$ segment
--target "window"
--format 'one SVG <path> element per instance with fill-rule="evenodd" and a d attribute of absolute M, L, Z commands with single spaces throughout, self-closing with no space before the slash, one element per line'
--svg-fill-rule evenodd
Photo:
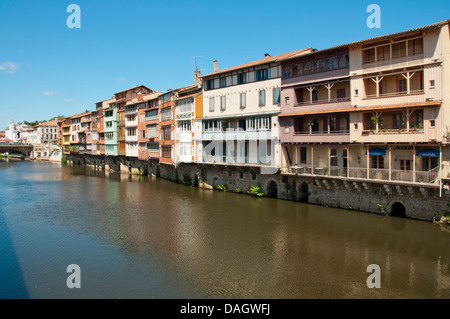
<path fill-rule="evenodd" d="M 411 56 L 418 55 L 423 53 L 423 38 L 418 38 L 420 39 L 408 40 L 408 55 Z"/>
<path fill-rule="evenodd" d="M 290 103 L 290 98 L 289 97 L 285 97 L 285 105 L 289 105 Z"/>
<path fill-rule="evenodd" d="M 210 90 L 214 89 L 214 80 L 212 79 L 208 80 L 206 82 L 206 90 Z"/>
<path fill-rule="evenodd" d="M 161 148 L 161 156 L 164 158 L 171 158 L 171 147 L 169 146 L 164 146 L 162 147 Z"/>
<path fill-rule="evenodd" d="M 164 140 L 171 140 L 171 127 L 169 126 L 165 126 L 167 127 L 162 127 L 161 130 L 161 139 Z"/>
<path fill-rule="evenodd" d="M 274 88 L 273 91 L 273 104 L 280 104 L 280 88 Z"/>
<path fill-rule="evenodd" d="M 157 118 L 157 110 L 153 110 L 151 111 L 147 111 L 146 114 L 146 120 L 156 120 Z"/>
<path fill-rule="evenodd" d="M 313 73 L 313 63 L 309 61 L 310 62 L 306 62 L 304 66 L 303 73 L 305 75 Z"/>
<path fill-rule="evenodd" d="M 242 179 L 244 178 L 244 173 L 243 172 L 239 172 L 239 178 Z"/>
<path fill-rule="evenodd" d="M 268 78 L 268 69 L 266 68 L 267 69 L 256 70 L 255 73 L 255 79 L 256 81 L 267 80 Z"/>
<path fill-rule="evenodd" d="M 292 66 L 285 66 L 283 69 L 283 78 L 288 78 L 292 77 Z"/>
<path fill-rule="evenodd" d="M 245 108 L 246 106 L 246 93 L 240 93 L 240 106 L 241 108 Z"/>
<path fill-rule="evenodd" d="M 170 108 L 166 108 L 161 111 L 161 121 L 163 121 L 170 120 L 171 118 L 171 110 Z"/>
<path fill-rule="evenodd" d="M 149 152 L 159 152 L 159 144 L 157 143 L 150 143 L 149 142 L 148 147 Z"/>
<path fill-rule="evenodd" d="M 265 90 L 259 90 L 259 106 L 265 106 Z"/>
<path fill-rule="evenodd" d="M 397 114 L 393 114 L 393 128 L 396 129 L 406 129 L 406 117 L 404 113 L 395 113 Z"/>
<path fill-rule="evenodd" d="M 430 88 L 434 88 L 435 86 L 435 80 L 430 80 Z"/>
<path fill-rule="evenodd" d="M 398 84 L 398 92 L 402 93 L 406 93 L 407 91 L 407 80 L 405 79 L 399 79 Z"/>
<path fill-rule="evenodd" d="M 214 111 L 214 98 L 210 98 L 209 101 L 209 111 L 212 112 Z"/>
<path fill-rule="evenodd" d="M 299 76 L 303 75 L 303 64 L 296 64 L 295 66 L 294 64 L 293 70 L 294 76 Z"/>
<path fill-rule="evenodd" d="M 312 100 L 313 102 L 318 101 L 319 101 L 319 91 L 317 90 L 313 90 L 312 93 Z"/>
<path fill-rule="evenodd" d="M 430 126 L 433 127 L 435 126 L 435 120 L 433 119 L 434 120 L 430 120 Z"/>
<path fill-rule="evenodd" d="M 411 160 L 405 159 L 400 159 L 400 170 L 404 171 L 408 171 L 411 170 Z"/>
<path fill-rule="evenodd" d="M 327 70 L 330 70 L 337 69 L 338 65 L 338 61 L 337 57 L 333 56 L 329 58 L 326 65 Z"/>
<path fill-rule="evenodd" d="M 157 137 L 157 129 L 156 131 L 157 125 L 155 124 L 151 125 L 148 125 L 147 128 L 147 134 L 148 138 L 153 138 Z"/>
<path fill-rule="evenodd" d="M 226 77 L 221 77 L 219 82 L 220 86 L 220 88 L 222 88 L 226 86 Z"/>
<path fill-rule="evenodd" d="M 145 138 L 145 130 L 140 130 L 140 138 Z"/>
<path fill-rule="evenodd" d="M 220 107 L 221 111 L 227 110 L 226 109 L 226 96 L 221 96 L 220 99 Z"/>
<path fill-rule="evenodd" d="M 318 59 L 315 63 L 315 70 L 313 71 L 317 72 L 321 72 L 325 70 L 325 61 L 322 59 Z"/>
<path fill-rule="evenodd" d="M 241 73 L 237 75 L 237 84 L 245 84 L 247 81 L 247 74 L 245 73 Z"/>
<path fill-rule="evenodd" d="M 371 158 L 371 168 L 384 169 L 384 156 L 380 155 L 372 155 Z"/>
<path fill-rule="evenodd" d="M 179 132 L 190 132 L 191 130 L 191 121 L 189 120 L 185 120 L 183 121 L 179 121 L 178 124 L 178 128 Z"/>
<path fill-rule="evenodd" d="M 386 60 L 390 60 L 390 45 L 384 45 L 386 46 L 377 47 L 377 62 L 386 61 Z"/>
<path fill-rule="evenodd" d="M 331 149 L 330 152 L 330 166 L 338 166 L 338 160 L 337 153 L 337 149 Z"/>
<path fill-rule="evenodd" d="M 392 57 L 393 59 L 405 57 L 406 55 L 406 41 L 398 43 L 396 43 L 392 44 Z"/>
<path fill-rule="evenodd" d="M 345 55 L 340 56 L 339 61 L 339 68 L 344 68 L 349 67 L 349 55 L 347 54 L 343 54 Z"/>
<path fill-rule="evenodd" d="M 300 155 L 299 159 L 301 164 L 306 164 L 307 162 L 307 148 L 305 147 L 300 147 Z"/>
<path fill-rule="evenodd" d="M 363 55 L 362 60 L 363 58 L 363 64 L 371 63 L 375 62 L 375 48 L 371 48 L 369 49 L 363 50 Z"/>

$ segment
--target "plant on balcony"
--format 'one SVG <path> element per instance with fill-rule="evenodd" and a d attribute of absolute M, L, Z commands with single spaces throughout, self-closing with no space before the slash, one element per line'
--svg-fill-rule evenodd
<path fill-rule="evenodd" d="M 373 127 L 375 127 L 376 128 L 372 130 L 375 131 L 376 131 L 377 123 L 378 125 L 378 130 L 384 130 L 384 124 L 382 119 L 378 119 L 378 118 L 374 116 L 373 115 L 370 119 L 373 125 Z"/>

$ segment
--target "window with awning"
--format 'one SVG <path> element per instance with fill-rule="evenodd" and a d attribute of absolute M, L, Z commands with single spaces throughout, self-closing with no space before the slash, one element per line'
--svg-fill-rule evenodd
<path fill-rule="evenodd" d="M 425 150 L 420 150 L 416 152 L 416 156 L 421 157 L 440 157 L 440 151 L 431 149 L 423 149 Z"/>

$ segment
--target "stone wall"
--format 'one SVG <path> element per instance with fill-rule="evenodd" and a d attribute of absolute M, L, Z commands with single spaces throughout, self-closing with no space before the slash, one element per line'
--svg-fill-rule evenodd
<path fill-rule="evenodd" d="M 177 183 L 209 189 L 216 189 L 226 187 L 226 191 L 246 193 L 251 186 L 260 186 L 265 196 L 294 201 L 358 211 L 397 216 L 430 221 L 434 218 L 438 219 L 450 212 L 449 205 L 450 194 L 443 192 L 441 198 L 439 192 L 439 185 L 415 185 L 386 182 L 342 179 L 334 177 L 319 177 L 295 175 L 282 175 L 279 171 L 274 174 L 262 174 L 259 166 L 246 165 L 210 164 L 182 163 L 177 166 L 166 164 L 160 164 L 157 159 L 146 161 L 119 156 L 111 157 L 105 157 L 85 155 L 67 155 L 70 163 L 92 166 L 99 169 L 126 174 L 151 175 Z"/>

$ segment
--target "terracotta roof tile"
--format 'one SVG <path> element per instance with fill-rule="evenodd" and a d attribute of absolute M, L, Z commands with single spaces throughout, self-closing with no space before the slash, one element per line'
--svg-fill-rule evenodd
<path fill-rule="evenodd" d="M 310 47 L 311 48 L 307 48 L 290 52 L 278 55 L 272 57 L 268 55 L 263 59 L 258 60 L 225 69 L 205 75 L 202 76 L 202 78 L 209 76 L 240 69 L 255 66 L 272 62 L 282 61 L 282 60 L 302 55 L 303 54 L 308 53 L 313 51 L 314 50 Z"/>

